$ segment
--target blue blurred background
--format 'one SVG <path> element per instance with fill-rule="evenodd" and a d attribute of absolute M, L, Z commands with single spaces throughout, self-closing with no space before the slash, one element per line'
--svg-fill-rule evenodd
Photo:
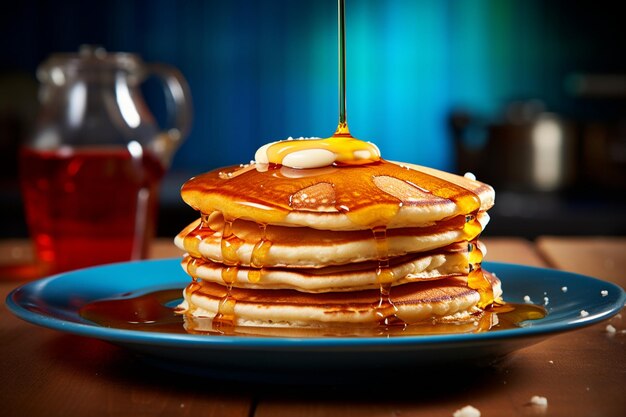
<path fill-rule="evenodd" d="M 249 161 L 260 144 L 292 136 L 327 136 L 333 132 L 337 122 L 337 8 L 335 0 L 297 1 L 279 0 L 187 1 L 25 1 L 7 3 L 0 18 L 3 42 L 0 57 L 0 110 L 8 115 L 14 136 L 2 135 L 3 209 L 15 218 L 20 212 L 12 156 L 18 139 L 28 135 L 29 124 L 36 107 L 35 67 L 54 51 L 76 51 L 80 44 L 100 44 L 110 51 L 127 51 L 139 54 L 144 60 L 165 62 L 178 67 L 190 83 L 195 113 L 192 131 L 176 155 L 164 186 L 160 234 L 173 234 L 185 221 L 169 222 L 165 219 L 178 215 L 194 217 L 178 200 L 178 186 L 188 176 L 223 165 Z M 463 168 L 451 120 L 460 114 L 466 122 L 460 135 L 470 148 L 485 141 L 486 125 L 501 120 L 509 102 L 539 99 L 545 109 L 578 123 L 622 123 L 625 97 L 579 97 L 574 90 L 580 74 L 626 74 L 624 17 L 617 3 L 603 1 L 481 0 L 347 0 L 347 79 L 348 119 L 353 135 L 377 143 L 386 159 L 402 160 L 458 172 Z M 165 120 L 165 108 L 156 81 L 145 85 L 149 105 L 160 121 Z M 19 221 L 2 229 L 6 235 L 26 234 Z M 516 233 L 513 224 L 499 228 L 504 233 Z M 609 210 L 622 210 L 611 200 Z M 578 181 L 575 188 L 580 191 L 586 182 Z M 563 190 L 558 190 L 557 201 L 563 201 Z M 554 193 L 545 198 L 553 204 Z"/>

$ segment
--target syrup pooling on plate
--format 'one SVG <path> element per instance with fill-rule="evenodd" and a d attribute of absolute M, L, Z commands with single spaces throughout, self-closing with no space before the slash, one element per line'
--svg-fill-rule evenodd
<path fill-rule="evenodd" d="M 79 313 L 81 317 L 104 327 L 123 329 L 176 333 L 181 333 L 182 323 L 180 315 L 176 314 L 175 310 L 167 305 L 180 297 L 180 289 L 168 289 L 155 291 L 140 295 L 125 294 L 121 297 L 88 303 L 79 309 Z"/>
<path fill-rule="evenodd" d="M 430 322 L 416 323 L 403 326 L 372 327 L 346 326 L 295 328 L 266 328 L 239 326 L 225 329 L 222 324 L 215 326 L 211 318 L 192 318 L 178 314 L 175 309 L 169 306 L 179 303 L 181 288 L 174 289 L 158 290 L 141 294 L 125 294 L 118 297 L 90 302 L 80 308 L 79 315 L 89 321 L 108 328 L 153 332 L 162 332 L 183 334 L 188 333 L 197 334 L 282 337 L 303 337 L 362 336 L 377 337 L 468 333 L 477 333 L 519 328 L 524 321 L 541 319 L 547 314 L 542 306 L 522 303 L 495 304 L 486 310 L 482 316 L 473 321 L 438 323 L 434 324 Z"/>

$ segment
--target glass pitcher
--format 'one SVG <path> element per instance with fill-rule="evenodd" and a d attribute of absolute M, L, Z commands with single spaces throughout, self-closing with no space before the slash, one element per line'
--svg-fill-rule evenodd
<path fill-rule="evenodd" d="M 146 64 L 137 55 L 125 53 L 108 53 L 101 47 L 83 46 L 77 54 L 54 54 L 41 64 L 36 73 L 40 82 L 40 109 L 35 131 L 20 153 L 20 179 L 28 226 L 44 273 L 58 272 L 97 264 L 145 258 L 147 254 L 148 244 L 154 235 L 159 185 L 174 153 L 190 129 L 192 114 L 189 88 L 183 76 L 175 69 L 163 64 Z M 172 125 L 166 132 L 159 129 L 142 96 L 140 85 L 151 74 L 163 79 Z"/>

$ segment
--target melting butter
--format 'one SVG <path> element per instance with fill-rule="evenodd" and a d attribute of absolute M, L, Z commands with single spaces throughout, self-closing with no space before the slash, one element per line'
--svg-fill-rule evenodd
<path fill-rule="evenodd" d="M 360 165 L 379 161 L 381 157 L 379 148 L 374 144 L 357 139 L 350 136 L 336 135 L 326 139 L 314 138 L 291 139 L 266 144 L 259 148 L 255 154 L 256 163 L 263 164 L 272 163 L 298 169 L 307 169 L 327 167 L 336 163 L 347 165 Z"/>

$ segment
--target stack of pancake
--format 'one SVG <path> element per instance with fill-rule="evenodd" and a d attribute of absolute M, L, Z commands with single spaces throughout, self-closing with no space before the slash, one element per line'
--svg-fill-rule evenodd
<path fill-rule="evenodd" d="M 175 239 L 175 244 L 186 252 L 182 266 L 193 279 L 184 291 L 184 300 L 178 310 L 188 317 L 209 317 L 214 323 L 241 326 L 288 326 L 292 327 L 350 325 L 374 326 L 396 324 L 474 320 L 501 295 L 500 284 L 496 277 L 482 270 L 480 264 L 484 248 L 477 240 L 488 220 L 487 210 L 493 205 L 495 196 L 492 187 L 475 180 L 424 167 L 381 160 L 370 164 L 297 169 L 277 164 L 255 164 L 219 169 L 190 179 L 181 189 L 182 199 L 200 213 L 201 218 L 186 227 Z"/>

